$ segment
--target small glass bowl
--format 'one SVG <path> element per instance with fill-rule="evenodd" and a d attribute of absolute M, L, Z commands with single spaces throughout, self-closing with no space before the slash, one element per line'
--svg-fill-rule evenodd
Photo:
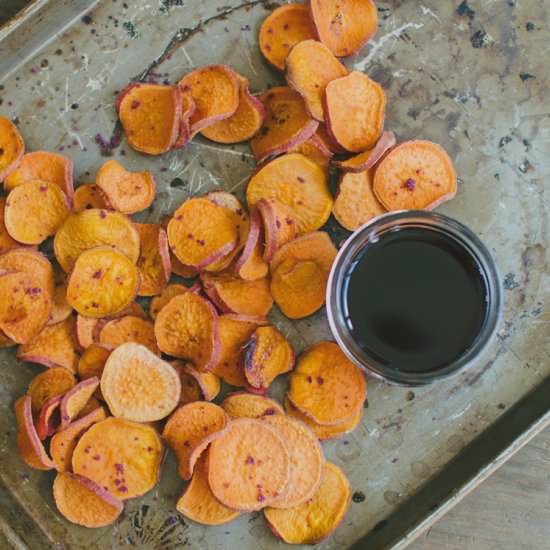
<path fill-rule="evenodd" d="M 328 281 L 326 299 L 328 320 L 334 337 L 345 354 L 356 364 L 377 377 L 394 384 L 409 386 L 425 385 L 458 373 L 470 366 L 489 344 L 499 324 L 502 308 L 502 288 L 499 275 L 493 258 L 488 249 L 470 229 L 461 223 L 447 216 L 437 213 L 425 211 L 408 210 L 389 213 L 373 219 L 353 233 L 342 246 L 333 264 Z M 369 243 L 377 241 L 385 232 L 406 230 L 408 228 L 422 228 L 440 232 L 451 238 L 466 250 L 476 261 L 479 266 L 485 284 L 487 305 L 485 318 L 478 334 L 471 346 L 453 362 L 438 369 L 424 372 L 415 372 L 405 371 L 384 365 L 372 357 L 355 342 L 345 318 L 346 298 L 344 290 L 345 277 L 354 261 Z"/>

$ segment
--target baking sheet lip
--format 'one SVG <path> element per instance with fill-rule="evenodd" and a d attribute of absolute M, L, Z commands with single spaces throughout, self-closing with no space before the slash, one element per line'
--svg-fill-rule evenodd
<path fill-rule="evenodd" d="M 43 6 L 47 4 L 50 0 L 32 0 L 29 4 L 16 13 L 11 19 L 9 19 L 4 23 L 0 25 L 0 42 L 8 36 Z"/>

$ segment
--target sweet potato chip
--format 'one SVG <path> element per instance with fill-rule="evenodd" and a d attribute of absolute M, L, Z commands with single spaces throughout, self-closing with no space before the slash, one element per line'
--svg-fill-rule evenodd
<path fill-rule="evenodd" d="M 384 131 L 374 147 L 366 151 L 344 161 L 337 161 L 333 164 L 345 172 L 350 172 L 357 173 L 366 171 L 372 169 L 392 147 L 394 147 L 396 143 L 396 139 L 394 133 L 390 131 Z"/>
<path fill-rule="evenodd" d="M 81 348 L 85 350 L 95 342 L 94 337 L 94 333 L 97 327 L 101 320 L 99 319 L 88 317 L 78 314 L 76 322 L 76 328 L 77 340 Z"/>
<path fill-rule="evenodd" d="M 107 416 L 105 409 L 102 407 L 98 407 L 84 416 L 74 421 L 65 429 L 54 434 L 50 442 L 50 452 L 56 468 L 60 473 L 71 469 L 72 457 L 73 452 L 80 437 L 89 427 L 98 422 L 104 420 Z"/>
<path fill-rule="evenodd" d="M 211 372 L 223 379 L 227 383 L 235 386 L 244 387 L 246 384 L 246 379 L 244 373 L 244 361 L 245 347 L 250 338 L 257 326 L 255 322 L 242 320 L 234 318 L 230 315 L 225 315 L 219 316 L 220 357 L 216 365 L 212 368 Z"/>
<path fill-rule="evenodd" d="M 76 381 L 74 376 L 69 370 L 59 367 L 53 367 L 35 376 L 31 381 L 27 390 L 27 395 L 31 396 L 32 406 L 32 412 L 37 415 L 45 402 L 51 398 L 65 393 L 75 385 Z"/>
<path fill-rule="evenodd" d="M 158 481 L 161 463 L 164 453 L 162 441 L 156 430 L 151 426 L 113 417 L 93 424 L 82 436 L 75 447 L 72 458 L 72 469 L 75 474 L 85 475 L 102 487 L 106 487 L 109 493 L 122 500 L 138 497 L 152 489 Z"/>
<path fill-rule="evenodd" d="M 115 210 L 128 214 L 139 212 L 149 207 L 154 202 L 156 191 L 156 184 L 152 173 L 148 171 L 140 172 L 131 172 L 127 170 L 119 163 L 115 160 L 110 160 L 102 165 L 96 176 L 96 184 L 101 191 L 108 204 Z"/>
<path fill-rule="evenodd" d="M 339 0 L 311 0 L 310 5 L 311 16 L 319 39 L 338 57 L 349 56 L 356 52 L 377 32 L 377 9 L 373 0 L 352 0 L 343 2 Z"/>
<path fill-rule="evenodd" d="M 141 251 L 137 263 L 141 277 L 141 284 L 138 294 L 141 296 L 151 296 L 158 295 L 165 287 L 171 275 L 171 266 L 167 235 L 164 229 L 158 224 L 135 224 L 136 229 L 140 237 L 141 247 Z"/>
<path fill-rule="evenodd" d="M 79 412 L 77 416 L 75 417 L 74 421 L 78 420 L 86 416 L 97 409 L 103 406 L 97 398 L 92 396 L 88 400 L 84 406 Z M 95 393 L 99 392 L 99 388 L 97 388 Z"/>
<path fill-rule="evenodd" d="M 326 172 L 328 171 L 328 165 L 333 153 L 329 146 L 320 136 L 319 128 L 316 133 L 311 136 L 310 138 L 299 145 L 290 149 L 288 153 L 299 153 L 316 163 Z"/>
<path fill-rule="evenodd" d="M 87 209 L 107 209 L 108 206 L 97 185 L 93 184 L 82 184 L 77 187 L 74 194 L 73 207 L 73 211 L 77 213 Z"/>
<path fill-rule="evenodd" d="M 0 328 L 6 336 L 15 342 L 23 344 L 30 342 L 39 334 L 46 324 L 49 318 L 51 310 L 51 300 L 48 290 L 41 285 L 42 281 L 35 276 L 17 271 L 16 273 L 7 273 L 0 276 Z"/>
<path fill-rule="evenodd" d="M 0 256 L 0 271 L 15 272 L 21 272 L 26 273 L 32 276 L 40 283 L 40 287 L 45 289 L 49 296 L 53 296 L 55 287 L 55 275 L 50 261 L 41 253 L 30 248 L 21 248 L 13 249 Z"/>
<path fill-rule="evenodd" d="M 271 309 L 273 302 L 269 288 L 269 283 L 267 279 L 259 279 L 252 281 L 244 280 L 229 273 L 214 274 L 204 273 L 200 276 L 203 283 L 204 290 L 214 303 L 225 313 L 234 313 L 264 317 L 268 314 Z"/>
<path fill-rule="evenodd" d="M 324 99 L 324 108 L 327 132 L 337 144 L 348 151 L 361 152 L 374 147 L 381 135 L 384 125 L 386 98 L 383 88 L 364 73 L 353 70 L 349 75 L 331 81 L 326 87 Z"/>
<path fill-rule="evenodd" d="M 297 506 L 287 509 L 265 508 L 264 514 L 269 526 L 277 537 L 290 544 L 317 544 L 330 535 L 340 524 L 347 512 L 350 501 L 351 490 L 349 482 L 343 472 L 334 464 L 326 462 L 323 471 L 322 481 L 315 495 L 309 500 Z"/>
<path fill-rule="evenodd" d="M 362 419 L 364 410 L 363 406 L 359 407 L 354 415 L 350 419 L 338 424 L 328 426 L 319 424 L 303 413 L 298 409 L 286 398 L 284 404 L 286 414 L 296 418 L 308 426 L 316 435 L 321 441 L 330 440 L 353 431 L 358 426 Z"/>
<path fill-rule="evenodd" d="M 262 417 L 262 421 L 276 429 L 286 443 L 290 458 L 290 477 L 286 488 L 280 497 L 272 502 L 271 506 L 275 508 L 291 508 L 304 503 L 314 496 L 321 483 L 324 464 L 324 455 L 316 435 L 306 425 L 295 419 L 286 415 L 276 414 Z"/>
<path fill-rule="evenodd" d="M 249 385 L 253 388 L 266 391 L 277 376 L 281 374 L 289 371 L 293 368 L 295 357 L 293 349 L 285 337 L 274 326 L 264 326 L 257 328 L 248 343 L 245 358 L 245 375 Z"/>
<path fill-rule="evenodd" d="M 117 347 L 110 355 L 105 364 L 101 379 L 101 392 L 110 409 L 111 413 L 115 416 L 138 422 L 151 422 L 165 418 L 176 408 L 180 398 L 181 387 L 179 377 L 171 365 L 160 359 L 145 347 L 135 343 L 126 343 Z"/>
<path fill-rule="evenodd" d="M 42 443 L 39 438 L 34 426 L 31 407 L 31 396 L 23 396 L 15 402 L 15 412 L 18 428 L 16 439 L 16 445 L 20 458 L 29 466 L 36 469 L 47 470 L 54 468 L 54 463 L 48 455 Z"/>
<path fill-rule="evenodd" d="M 417 209 L 430 210 L 455 196 L 457 189 L 457 178 L 455 169 L 451 160 L 445 150 L 440 146 L 432 142 L 419 140 L 404 142 L 396 147 L 381 161 L 376 170 L 373 187 L 375 195 L 388 210 Z"/>
<path fill-rule="evenodd" d="M 0 183 L 16 169 L 24 155 L 25 149 L 24 141 L 17 128 L 8 118 L 0 115 Z"/>
<path fill-rule="evenodd" d="M 3 254 L 8 251 L 17 248 L 21 246 L 21 244 L 11 237 L 5 225 L 4 213 L 6 201 L 6 197 L 0 197 L 0 254 Z"/>
<path fill-rule="evenodd" d="M 241 513 L 227 507 L 218 501 L 214 496 L 210 488 L 208 481 L 206 457 L 202 456 L 198 461 L 191 480 L 176 504 L 177 511 L 193 521 L 206 525 L 220 525 L 225 524 L 237 518 Z"/>
<path fill-rule="evenodd" d="M 240 418 L 230 422 L 227 430 L 211 444 L 208 459 L 208 481 L 214 496 L 225 505 L 236 510 L 249 511 L 259 510 L 269 505 L 283 493 L 288 484 L 290 472 L 290 456 L 286 445 L 281 435 L 275 429 L 258 419 Z"/>
<path fill-rule="evenodd" d="M 316 40 L 309 39 L 296 44 L 288 55 L 286 63 L 286 76 L 289 86 L 301 94 L 304 99 L 307 108 L 311 116 L 320 121 L 324 121 L 324 117 L 322 100 L 327 84 L 332 81 L 348 74 L 348 70 L 333 54 L 327 46 Z"/>
<path fill-rule="evenodd" d="M 172 298 L 190 291 L 193 292 L 198 292 L 199 288 L 198 286 L 190 287 L 180 284 L 174 283 L 166 286 L 158 296 L 153 297 L 150 304 L 149 313 L 152 319 L 155 320 L 160 311 Z"/>
<path fill-rule="evenodd" d="M 78 258 L 69 279 L 67 293 L 67 301 L 78 313 L 91 317 L 102 317 L 116 314 L 129 306 L 135 297 L 139 288 L 140 280 L 138 269 L 130 259 L 121 252 L 113 248 L 105 246 L 101 246 L 84 251 Z"/>
<path fill-rule="evenodd" d="M 282 262 L 289 259 L 297 261 L 315 261 L 321 268 L 326 273 L 330 272 L 331 267 L 337 252 L 328 233 L 321 231 L 315 231 L 299 237 L 289 242 L 279 249 L 273 257 L 270 266 L 272 271 L 277 269 Z"/>
<path fill-rule="evenodd" d="M 192 292 L 189 292 L 176 296 L 160 311 L 155 320 L 155 334 L 158 346 L 162 352 L 177 357 L 188 359 L 200 370 L 209 370 L 217 363 L 220 350 L 218 327 L 218 317 L 214 307 L 207 300 Z"/>
<path fill-rule="evenodd" d="M 78 374 L 81 380 L 83 380 L 94 377 L 101 378 L 105 364 L 111 352 L 111 351 L 96 343 L 92 343 L 86 348 L 79 361 L 78 366 Z M 94 394 L 99 398 L 104 400 L 99 387 Z"/>
<path fill-rule="evenodd" d="M 242 252 L 235 264 L 234 269 L 240 278 L 251 281 L 264 278 L 268 275 L 269 267 L 263 256 L 263 229 L 260 214 L 256 208 L 253 208 L 250 215 L 250 222 L 246 239 Z"/>
<path fill-rule="evenodd" d="M 238 75 L 229 67 L 222 65 L 209 65 L 193 71 L 182 78 L 178 84 L 183 95 L 191 95 L 196 105 L 196 109 L 191 118 L 191 136 L 215 123 L 230 117 L 235 113 L 239 105 L 239 82 Z"/>
<path fill-rule="evenodd" d="M 333 201 L 328 187 L 327 176 L 324 170 L 312 161 L 300 154 L 292 153 L 277 158 L 266 164 L 253 175 L 248 184 L 247 191 L 247 201 L 250 207 L 256 206 L 261 198 L 277 200 L 288 208 L 296 224 L 296 229 L 299 234 L 315 230 L 321 227 L 329 218 Z"/>
<path fill-rule="evenodd" d="M 52 308 L 48 325 L 54 325 L 62 322 L 69 318 L 73 312 L 72 308 L 68 303 L 66 298 L 67 286 L 66 282 L 56 286 L 54 291 L 52 304 Z"/>
<path fill-rule="evenodd" d="M 86 250 L 102 245 L 115 247 L 128 257 L 134 264 L 138 261 L 140 249 L 140 243 L 137 231 L 129 218 L 123 214 L 99 209 L 89 209 L 73 215 L 69 216 L 61 228 L 57 233 L 54 240 L 54 248 L 56 259 L 66 274 L 71 272 L 78 257 Z"/>
<path fill-rule="evenodd" d="M 304 101 L 300 94 L 288 87 L 274 87 L 266 91 L 259 99 L 264 106 L 266 113 L 264 124 L 259 132 L 250 142 L 251 149 L 259 162 L 269 157 L 279 155 L 298 145 L 313 135 L 318 127 L 318 122 L 309 115 Z"/>
<path fill-rule="evenodd" d="M 182 107 L 181 100 L 181 92 L 177 86 L 146 83 L 132 83 L 119 92 L 116 103 L 117 111 L 129 144 L 135 150 L 152 155 L 159 155 L 169 151 L 175 142 L 179 134 Z"/>
<path fill-rule="evenodd" d="M 49 367 L 62 367 L 74 373 L 76 372 L 79 359 L 78 350 L 78 343 L 76 339 L 76 322 L 74 317 L 69 317 L 66 320 L 56 324 L 47 326 L 31 341 L 20 346 L 17 352 L 17 357 L 20 361 L 24 361 L 36 363 Z"/>
<path fill-rule="evenodd" d="M 263 257 L 265 261 L 270 262 L 276 251 L 283 245 L 295 238 L 296 234 L 296 225 L 294 220 L 288 207 L 282 203 L 275 199 L 260 199 L 257 204 L 258 209 L 262 219 L 264 232 L 264 246 Z"/>
<path fill-rule="evenodd" d="M 277 401 L 266 396 L 258 395 L 246 392 L 235 392 L 226 396 L 221 406 L 232 419 L 244 417 L 247 418 L 257 418 L 277 414 L 284 415 L 285 411 Z"/>
<path fill-rule="evenodd" d="M 207 138 L 218 143 L 229 144 L 237 143 L 249 140 L 257 133 L 262 126 L 265 116 L 265 109 L 261 101 L 252 95 L 249 91 L 249 83 L 247 79 L 239 75 L 239 106 L 232 116 L 208 126 L 201 131 L 202 135 Z"/>
<path fill-rule="evenodd" d="M 196 104 L 192 96 L 188 94 L 180 94 L 182 107 L 181 112 L 178 135 L 173 147 L 177 149 L 182 148 L 191 140 L 193 136 L 191 130 L 191 120 L 196 110 Z"/>
<path fill-rule="evenodd" d="M 226 256 L 237 246 L 238 240 L 237 229 L 233 219 L 225 208 L 218 206 L 206 198 L 193 198 L 185 201 L 176 211 L 168 224 L 167 232 L 171 250 L 183 264 L 201 269 Z"/>
<path fill-rule="evenodd" d="M 199 371 L 190 363 L 183 364 L 179 362 L 171 362 L 179 376 L 181 383 L 181 394 L 179 403 L 184 404 L 200 400 L 211 401 L 220 393 L 220 380 L 216 375 L 210 372 L 203 372 Z"/>
<path fill-rule="evenodd" d="M 5 226 L 10 236 L 18 242 L 31 245 L 40 244 L 47 238 L 55 233 L 63 223 L 69 214 L 69 210 L 66 198 L 62 190 L 56 184 L 35 180 L 23 183 L 11 191 L 5 203 L 4 220 Z"/>
<path fill-rule="evenodd" d="M 98 528 L 113 524 L 123 511 L 123 503 L 112 496 L 109 492 L 88 478 L 67 472 L 59 472 L 56 477 L 53 484 L 53 495 L 58 511 L 69 521 L 75 524 L 90 528 Z"/>
<path fill-rule="evenodd" d="M 10 191 L 25 182 L 37 180 L 57 184 L 66 195 L 70 206 L 71 205 L 74 193 L 73 180 L 73 164 L 70 159 L 62 155 L 56 153 L 43 151 L 35 151 L 24 155 L 16 169 L 4 180 L 4 187 L 6 191 Z"/>
<path fill-rule="evenodd" d="M 342 226 L 350 231 L 354 231 L 372 219 L 386 213 L 386 209 L 380 204 L 373 191 L 373 170 L 367 170 L 367 171 L 356 173 L 349 172 L 342 175 L 339 182 L 338 192 L 333 207 L 333 213 L 335 218 Z"/>
<path fill-rule="evenodd" d="M 163 431 L 163 437 L 177 457 L 179 475 L 185 480 L 191 479 L 193 471 L 193 466 L 190 462 L 193 450 L 200 445 L 209 436 L 225 429 L 228 422 L 228 418 L 223 409 L 213 403 L 200 401 L 186 404 L 178 408 L 168 420 Z"/>
<path fill-rule="evenodd" d="M 334 342 L 325 341 L 317 343 L 304 352 L 299 359 L 296 368 L 290 377 L 290 385 L 288 396 L 290 402 L 302 412 L 321 425 L 335 425 L 351 419 L 362 405 L 366 398 L 367 388 L 365 378 L 360 369 L 349 360 Z"/>
<path fill-rule="evenodd" d="M 60 415 L 60 407 L 63 395 L 57 395 L 47 400 L 42 406 L 36 420 L 36 431 L 40 440 L 43 440 L 52 435 L 60 425 L 61 420 Z"/>
<path fill-rule="evenodd" d="M 80 382 L 63 395 L 60 406 L 61 424 L 61 430 L 65 429 L 79 414 L 99 386 L 99 379 L 96 377 L 91 377 Z"/>
<path fill-rule="evenodd" d="M 108 349 L 114 349 L 125 343 L 133 342 L 144 346 L 156 355 L 160 355 L 155 336 L 153 323 L 131 315 L 130 315 L 108 321 L 101 329 L 99 333 L 99 344 Z"/>
<path fill-rule="evenodd" d="M 307 5 L 294 3 L 277 7 L 262 23 L 258 39 L 261 52 L 268 62 L 281 71 L 285 69 L 285 64 L 289 51 L 294 45 L 303 40 L 315 38 L 316 34 L 312 23 Z"/>

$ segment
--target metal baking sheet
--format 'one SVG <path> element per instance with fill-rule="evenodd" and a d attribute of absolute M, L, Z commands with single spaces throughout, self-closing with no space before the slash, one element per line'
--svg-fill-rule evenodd
<path fill-rule="evenodd" d="M 548 191 L 550 126 L 545 28 L 550 24 L 549 8 L 537 2 L 425 2 L 378 2 L 380 23 L 377 36 L 357 55 L 345 61 L 349 67 L 365 71 L 385 87 L 388 97 L 387 125 L 402 139 L 425 138 L 440 142 L 455 159 L 460 181 L 458 197 L 440 209 L 475 229 L 495 255 L 505 284 L 504 319 L 496 340 L 474 368 L 456 378 L 426 388 L 402 389 L 369 379 L 369 400 L 363 423 L 353 434 L 323 445 L 328 458 L 345 469 L 356 493 L 343 525 L 319 547 L 323 549 L 403 547 L 549 421 L 550 366 L 548 216 Z M 277 2 L 225 0 L 50 1 L 40 0 L 13 23 L 0 29 L 0 112 L 17 120 L 29 149 L 61 150 L 74 160 L 76 182 L 90 181 L 108 153 L 133 169 L 153 169 L 159 185 L 158 201 L 138 219 L 156 222 L 188 196 L 219 187 L 240 193 L 255 163 L 246 146 L 222 147 L 198 138 L 186 148 L 154 159 L 131 152 L 124 140 L 118 145 L 114 100 L 116 91 L 135 78 L 174 82 L 193 67 L 224 61 L 248 77 L 255 92 L 282 81 L 281 76 L 267 66 L 257 50 L 258 25 Z M 131 545 L 143 548 L 264 549 L 282 548 L 258 514 L 245 515 L 228 526 L 206 528 L 177 516 L 173 507 L 183 485 L 177 478 L 174 460 L 169 455 L 159 487 L 144 497 L 127 503 L 121 519 L 111 528 L 88 530 L 71 525 L 57 514 L 51 495 L 52 473 L 34 472 L 23 465 L 16 455 L 13 405 L 39 367 L 16 363 L 13 350 L 0 352 L 0 462 L 1 541 L 18 548 L 120 548 Z M 294 323 L 275 312 L 271 318 L 289 337 L 298 352 L 315 340 L 330 336 L 324 312 Z M 347 234 L 330 221 L 328 229 L 338 244 Z M 98 145 L 112 140 L 113 150 Z M 86 7 L 93 9 L 82 19 Z"/>

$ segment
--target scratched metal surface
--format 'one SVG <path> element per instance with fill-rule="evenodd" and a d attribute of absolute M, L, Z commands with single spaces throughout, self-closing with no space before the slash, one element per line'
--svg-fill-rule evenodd
<path fill-rule="evenodd" d="M 369 381 L 369 404 L 363 423 L 352 435 L 323 445 L 328 457 L 346 470 L 355 491 L 366 494 L 363 502 L 353 502 L 342 526 L 319 548 L 338 549 L 358 541 L 448 464 L 456 454 L 516 402 L 550 374 L 549 345 L 548 194 L 550 125 L 546 28 L 550 23 L 550 7 L 541 2 L 462 2 L 426 0 L 422 2 L 379 2 L 380 25 L 377 37 L 346 65 L 365 71 L 384 85 L 388 95 L 387 125 L 402 139 L 421 137 L 442 143 L 454 158 L 460 178 L 458 198 L 440 209 L 471 226 L 494 252 L 506 286 L 503 324 L 493 346 L 473 369 L 459 377 L 430 387 L 411 390 Z M 114 99 L 116 91 L 136 77 L 173 82 L 195 66 L 224 61 L 248 77 L 255 92 L 282 81 L 263 61 L 257 49 L 257 30 L 274 2 L 148 0 L 100 2 L 85 21 L 78 20 L 5 80 L 0 87 L 0 112 L 17 118 L 29 149 L 62 150 L 74 159 L 76 182 L 88 182 L 105 159 L 96 141 L 109 141 L 114 136 L 111 154 L 133 170 L 152 169 L 160 187 L 156 204 L 138 219 L 157 222 L 188 196 L 220 187 L 240 193 L 255 163 L 246 146 L 221 147 L 198 138 L 185 149 L 153 159 L 131 152 L 124 140 L 118 145 Z M 2 351 L 0 383 L 0 474 L 14 501 L 32 517 L 57 548 L 174 548 L 184 543 L 190 548 L 213 549 L 233 547 L 264 550 L 284 546 L 273 538 L 259 514 L 245 515 L 228 526 L 206 528 L 175 516 L 174 504 L 183 485 L 177 477 L 173 459 L 169 455 L 159 487 L 141 499 L 127 503 L 122 517 L 111 529 L 87 530 L 70 525 L 57 514 L 50 494 L 53 474 L 30 471 L 15 456 L 13 403 L 39 368 L 28 364 L 16 364 L 13 351 Z M 288 334 L 297 351 L 316 340 L 330 336 L 324 313 L 293 323 L 274 313 L 272 320 Z M 31 26 L 17 28 L 20 41 L 32 34 Z M 328 223 L 336 242 L 346 235 Z M 2 41 L 0 58 L 16 55 L 6 47 Z"/>

